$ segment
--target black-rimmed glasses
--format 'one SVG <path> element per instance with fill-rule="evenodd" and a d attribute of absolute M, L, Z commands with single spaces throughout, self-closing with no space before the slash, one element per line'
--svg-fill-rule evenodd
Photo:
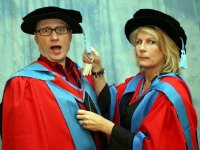
<path fill-rule="evenodd" d="M 44 36 L 48 36 L 52 34 L 51 33 L 54 31 L 59 35 L 65 34 L 69 32 L 70 28 L 66 26 L 61 26 L 57 27 L 53 29 L 48 27 L 39 29 L 40 30 L 37 30 L 35 31 L 40 33 L 40 35 Z"/>

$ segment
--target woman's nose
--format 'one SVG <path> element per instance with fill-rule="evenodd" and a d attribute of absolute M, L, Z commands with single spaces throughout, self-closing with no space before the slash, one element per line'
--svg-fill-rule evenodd
<path fill-rule="evenodd" d="M 139 51 L 142 52 L 144 52 L 146 47 L 144 42 L 142 42 L 139 47 Z"/>

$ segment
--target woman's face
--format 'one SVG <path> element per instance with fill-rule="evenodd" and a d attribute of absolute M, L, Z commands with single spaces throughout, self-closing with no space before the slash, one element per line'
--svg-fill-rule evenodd
<path fill-rule="evenodd" d="M 136 58 L 139 66 L 145 70 L 153 69 L 154 70 L 158 70 L 161 64 L 163 64 L 165 57 L 163 52 L 159 46 L 157 41 L 156 40 L 152 35 L 148 33 L 143 31 L 139 31 L 137 34 L 135 42 L 135 44 Z"/>

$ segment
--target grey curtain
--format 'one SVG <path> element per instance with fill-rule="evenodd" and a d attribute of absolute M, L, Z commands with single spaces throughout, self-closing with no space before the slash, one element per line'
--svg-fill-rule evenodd
<path fill-rule="evenodd" d="M 2 98 L 3 90 L 7 80 L 14 72 L 27 65 L 38 58 L 39 54 L 36 44 L 35 44 L 32 36 L 24 34 L 21 30 L 20 27 L 22 21 L 22 17 L 26 15 L 29 12 L 37 8 L 45 6 L 57 6 L 70 9 L 75 9 L 81 11 L 83 18 L 83 25 L 88 39 L 93 47 L 100 53 L 105 68 L 107 81 L 111 84 L 113 83 L 117 84 L 124 81 L 125 78 L 130 76 L 136 74 L 138 70 L 134 62 L 133 49 L 127 40 L 124 34 L 124 26 L 127 20 L 132 17 L 134 12 L 141 8 L 152 8 L 160 10 L 169 14 L 178 19 L 184 28 L 188 37 L 187 44 L 187 59 L 189 68 L 183 71 L 183 76 L 190 88 L 193 98 L 193 102 L 198 114 L 200 114 L 200 99 L 199 95 L 200 89 L 200 70 L 199 68 L 200 60 L 198 55 L 200 46 L 200 0 L 148 0 L 144 1 L 138 0 L 0 0 L 0 46 L 1 44 L 0 53 L 0 99 Z M 84 41 L 82 35 L 75 35 L 73 38 L 73 42 L 68 56 L 71 58 L 81 66 L 83 66 L 82 59 L 82 55 L 84 48 Z"/>

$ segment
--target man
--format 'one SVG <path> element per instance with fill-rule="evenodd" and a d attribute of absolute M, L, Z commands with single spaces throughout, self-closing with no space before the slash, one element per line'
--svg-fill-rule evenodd
<path fill-rule="evenodd" d="M 21 25 L 21 28 L 23 32 L 34 35 L 35 41 L 39 47 L 40 55 L 39 59 L 16 73 L 7 81 L 2 102 L 2 146 L 3 150 L 73 150 L 88 150 L 103 149 L 102 135 L 96 132 L 90 132 L 81 127 L 76 118 L 77 109 L 84 109 L 99 113 L 99 108 L 97 107 L 96 96 L 92 86 L 93 82 L 91 76 L 83 77 L 82 75 L 81 68 L 69 58 L 66 56 L 70 48 L 70 44 L 72 39 L 72 34 L 83 33 L 80 23 L 83 21 L 80 12 L 73 10 L 69 10 L 51 6 L 37 9 L 25 16 Z"/>

